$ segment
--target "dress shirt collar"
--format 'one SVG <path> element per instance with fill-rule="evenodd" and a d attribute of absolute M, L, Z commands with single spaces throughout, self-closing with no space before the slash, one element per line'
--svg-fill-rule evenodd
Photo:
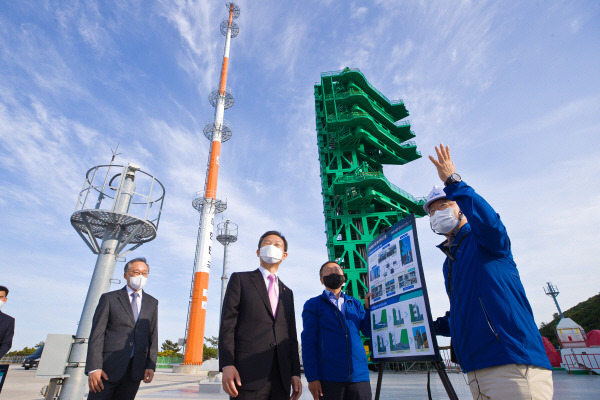
<path fill-rule="evenodd" d="M 266 282 L 270 282 L 268 280 L 268 276 L 272 273 L 263 267 L 261 266 L 260 265 L 259 270 L 263 276 L 263 277 Z M 276 283 L 278 280 L 278 272 L 273 273 L 275 274 L 277 278 Z"/>
<path fill-rule="evenodd" d="M 323 293 L 338 310 L 344 314 L 345 312 L 345 296 L 343 291 L 340 291 L 340 293 L 339 300 L 337 297 L 333 292 L 328 289 L 325 289 Z"/>
<path fill-rule="evenodd" d="M 131 296 L 135 291 L 128 285 L 126 285 L 128 296 L 131 303 Z M 142 295 L 142 290 L 143 292 L 142 288 L 141 290 L 137 292 L 139 294 L 139 298 L 141 301 Z"/>
<path fill-rule="evenodd" d="M 324 291 L 325 294 L 329 299 L 337 301 L 338 299 L 336 295 L 330 290 L 326 288 Z M 343 299 L 345 296 L 343 291 L 340 291 L 340 299 Z"/>
<path fill-rule="evenodd" d="M 271 275 L 271 272 L 270 272 L 263 267 L 261 266 L 260 265 L 259 270 L 263 276 L 263 280 L 265 283 L 267 291 L 269 290 L 270 282 L 270 281 L 267 276 Z M 274 284 L 275 292 L 278 297 L 279 293 L 278 274 L 278 272 L 275 272 L 276 280 L 275 278 Z"/>

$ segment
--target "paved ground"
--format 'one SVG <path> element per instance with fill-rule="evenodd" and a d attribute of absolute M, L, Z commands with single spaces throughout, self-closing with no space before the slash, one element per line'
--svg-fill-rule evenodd
<path fill-rule="evenodd" d="M 136 398 L 142 400 L 185 399 L 223 400 L 229 397 L 221 391 L 220 385 L 198 385 L 199 378 L 195 376 L 171 373 L 170 370 L 160 371 L 155 374 L 153 382 L 149 384 L 142 384 Z M 381 400 L 416 400 L 427 399 L 426 383 L 427 375 L 423 373 L 386 373 L 383 377 Z M 35 378 L 35 370 L 26 371 L 18 365 L 13 365 L 9 370 L 5 384 L 0 396 L 0 400 L 43 400 L 40 391 L 43 386 L 48 384 L 48 379 Z M 554 372 L 555 394 L 554 399 L 560 400 L 583 399 L 595 399 L 600 398 L 600 376 L 591 376 L 585 375 L 571 376 L 564 372 Z M 450 373 L 449 376 L 460 399 L 469 400 L 471 396 L 462 374 Z M 448 399 L 437 373 L 431 373 L 431 390 L 433 399 Z M 303 378 L 303 392 L 302 400 L 311 400 L 305 379 Z M 371 383 L 374 392 L 376 386 L 377 374 L 371 373 Z"/>

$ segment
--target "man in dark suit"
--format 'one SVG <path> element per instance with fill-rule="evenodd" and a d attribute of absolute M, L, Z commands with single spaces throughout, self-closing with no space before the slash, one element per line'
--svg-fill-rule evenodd
<path fill-rule="evenodd" d="M 144 258 L 136 258 L 126 263 L 124 276 L 128 284 L 124 288 L 102 294 L 94 315 L 87 353 L 86 370 L 90 391 L 88 400 L 121 399 L 134 399 L 142 379 L 147 383 L 151 382 L 155 372 L 158 347 L 157 318 L 158 314 L 158 301 L 142 290 L 147 280 L 149 268 Z"/>
<path fill-rule="evenodd" d="M 233 398 L 244 400 L 250 399 L 255 400 L 297 400 L 302 392 L 296 324 L 292 291 L 278 279 L 277 275 L 280 264 L 287 256 L 287 242 L 284 236 L 276 231 L 268 231 L 259 238 L 257 254 L 260 260 L 260 266 L 257 270 L 232 274 L 225 295 L 219 337 L 219 361 L 223 376 L 222 382 L 224 390 Z M 294 390 L 290 398 L 290 389 Z"/>
<path fill-rule="evenodd" d="M 9 351 L 11 347 L 14 334 L 14 318 L 10 316 L 5 314 L 0 311 L 0 359 Z M 0 286 L 0 310 L 6 302 L 9 291 L 5 286 Z"/>

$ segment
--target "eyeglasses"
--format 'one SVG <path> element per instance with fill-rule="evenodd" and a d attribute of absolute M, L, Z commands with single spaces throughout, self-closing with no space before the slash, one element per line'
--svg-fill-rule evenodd
<path fill-rule="evenodd" d="M 133 277 L 137 276 L 142 275 L 147 278 L 149 273 L 144 271 L 139 271 L 135 270 L 137 271 L 128 271 L 128 274 Z"/>
<path fill-rule="evenodd" d="M 441 202 L 437 204 L 436 203 L 435 207 L 430 207 L 429 214 L 430 217 L 433 216 L 436 211 L 440 211 L 450 207 L 452 206 L 452 202 Z"/>
<path fill-rule="evenodd" d="M 281 241 L 272 242 L 268 240 L 265 240 L 261 243 L 262 247 L 270 245 L 273 245 L 278 248 L 282 250 L 284 250 L 284 243 Z"/>

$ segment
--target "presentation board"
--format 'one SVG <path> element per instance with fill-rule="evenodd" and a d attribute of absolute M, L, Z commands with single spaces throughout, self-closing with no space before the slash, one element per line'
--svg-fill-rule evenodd
<path fill-rule="evenodd" d="M 8 372 L 9 366 L 8 364 L 0 364 L 0 391 L 1 393 L 2 389 L 6 376 L 7 372 Z"/>
<path fill-rule="evenodd" d="M 378 236 L 367 246 L 369 288 L 371 295 L 370 306 L 372 337 L 372 350 L 373 360 L 377 362 L 434 361 L 440 359 L 439 350 L 433 328 L 426 285 L 423 273 L 414 215 L 410 215 L 392 226 L 388 231 Z"/>

